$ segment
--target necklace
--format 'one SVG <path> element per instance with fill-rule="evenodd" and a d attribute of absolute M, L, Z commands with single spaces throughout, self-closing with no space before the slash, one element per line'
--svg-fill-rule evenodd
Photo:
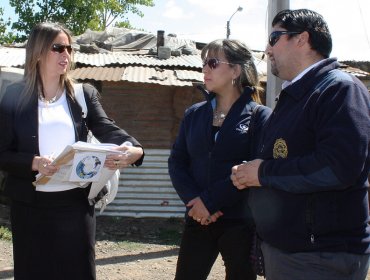
<path fill-rule="evenodd" d="M 51 104 L 57 101 L 57 96 L 55 96 L 49 100 L 45 99 L 41 93 L 39 96 L 39 99 L 43 102 L 47 104 Z"/>
<path fill-rule="evenodd" d="M 220 111 L 215 110 L 213 114 L 213 119 L 215 124 L 216 123 L 218 125 L 222 124 L 225 119 L 227 114 Z"/>
<path fill-rule="evenodd" d="M 57 101 L 58 99 L 58 97 L 59 87 L 58 87 L 54 97 L 48 100 L 45 98 L 43 93 L 41 91 L 39 94 L 39 99 L 43 102 L 47 104 L 51 104 Z"/>

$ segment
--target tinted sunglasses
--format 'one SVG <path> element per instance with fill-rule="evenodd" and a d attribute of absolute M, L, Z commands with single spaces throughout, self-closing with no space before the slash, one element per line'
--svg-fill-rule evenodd
<path fill-rule="evenodd" d="M 57 44 L 53 44 L 51 48 L 51 49 L 53 52 L 62 53 L 67 49 L 67 51 L 70 55 L 72 51 L 72 46 L 70 45 Z"/>
<path fill-rule="evenodd" d="M 203 69 L 207 64 L 212 70 L 217 68 L 221 63 L 226 64 L 233 65 L 233 63 L 230 63 L 222 61 L 216 58 L 208 58 L 210 59 L 205 59 L 203 62 Z"/>
<path fill-rule="evenodd" d="M 275 45 L 282 35 L 288 34 L 292 35 L 293 34 L 299 34 L 303 32 L 295 31 L 273 31 L 269 36 L 269 43 L 272 48 Z"/>

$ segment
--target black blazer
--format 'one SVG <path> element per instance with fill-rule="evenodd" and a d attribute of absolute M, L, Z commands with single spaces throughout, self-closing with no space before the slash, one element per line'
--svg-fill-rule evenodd
<path fill-rule="evenodd" d="M 32 162 L 34 157 L 40 154 L 39 149 L 38 126 L 38 96 L 33 96 L 21 111 L 18 104 L 22 97 L 22 91 L 25 85 L 22 81 L 8 86 L 0 105 L 0 169 L 7 173 L 7 177 L 5 183 L 5 194 L 14 200 L 28 202 L 32 202 L 35 197 L 35 187 L 31 184 L 35 179 L 36 172 L 32 171 Z M 75 130 L 75 137 L 76 141 L 86 141 L 88 130 L 91 130 L 96 138 L 100 141 L 106 143 L 113 143 L 119 145 L 126 141 L 130 141 L 135 146 L 141 147 L 139 142 L 125 131 L 114 124 L 113 120 L 109 119 L 103 109 L 99 101 L 97 90 L 92 86 L 85 84 L 83 87 L 88 110 L 87 119 L 82 118 L 82 109 L 76 100 L 67 95 L 67 100 Z M 139 165 L 143 162 L 143 157 L 134 164 Z"/>

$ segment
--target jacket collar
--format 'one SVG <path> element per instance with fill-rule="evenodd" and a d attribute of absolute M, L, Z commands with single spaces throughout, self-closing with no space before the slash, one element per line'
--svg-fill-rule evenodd
<path fill-rule="evenodd" d="M 298 101 L 306 95 L 310 93 L 312 88 L 319 79 L 320 81 L 320 77 L 324 75 L 331 70 L 339 68 L 339 64 L 336 58 L 329 58 L 323 60 L 314 67 L 307 72 L 302 78 L 288 86 L 281 91 L 289 95 L 294 99 Z"/>
<path fill-rule="evenodd" d="M 252 101 L 251 95 L 254 90 L 252 87 L 245 87 L 241 95 L 237 101 L 239 100 L 243 100 L 243 102 L 247 102 L 248 104 L 251 100 Z M 207 90 L 202 86 L 200 86 L 198 85 L 197 87 L 202 93 L 207 101 L 208 102 L 215 102 L 215 98 L 216 94 Z"/>

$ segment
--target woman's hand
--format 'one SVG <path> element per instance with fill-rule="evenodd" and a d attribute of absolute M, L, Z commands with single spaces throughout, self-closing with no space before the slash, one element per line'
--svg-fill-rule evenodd
<path fill-rule="evenodd" d="M 55 174 L 59 169 L 60 168 L 52 164 L 53 160 L 53 158 L 52 157 L 44 156 L 35 156 L 32 163 L 32 169 L 33 171 L 37 171 L 41 174 L 47 176 L 51 176 Z"/>
<path fill-rule="evenodd" d="M 112 150 L 120 151 L 120 153 L 116 153 L 108 154 L 106 158 L 105 164 L 105 168 L 106 167 L 112 170 L 124 168 L 134 163 L 142 157 L 143 153 L 143 149 L 141 147 L 137 147 L 131 146 L 123 145 L 118 147 L 114 147 Z"/>
<path fill-rule="evenodd" d="M 191 208 L 187 214 L 202 225 L 208 225 L 213 222 L 217 222 L 215 221 L 224 214 L 220 211 L 217 211 L 217 212 L 211 215 L 210 214 L 208 210 L 205 206 L 200 197 L 196 197 L 190 201 L 189 202 L 186 206 Z"/>

